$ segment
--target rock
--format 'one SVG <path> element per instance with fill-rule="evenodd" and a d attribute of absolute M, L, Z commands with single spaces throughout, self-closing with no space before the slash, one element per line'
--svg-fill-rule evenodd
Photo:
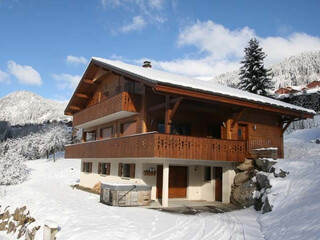
<path fill-rule="evenodd" d="M 254 169 L 254 163 L 252 159 L 245 159 L 245 161 L 237 167 L 238 170 L 243 171 L 250 171 Z"/>
<path fill-rule="evenodd" d="M 318 144 L 320 144 L 320 138 L 316 139 L 315 143 Z"/>
<path fill-rule="evenodd" d="M 263 215 L 264 214 L 268 212 L 271 212 L 272 211 L 272 207 L 269 202 L 268 199 L 268 197 L 266 197 L 262 210 Z"/>
<path fill-rule="evenodd" d="M 27 228 L 28 227 L 25 226 L 21 227 L 21 228 L 18 233 L 18 239 L 20 239 L 26 232 Z"/>
<path fill-rule="evenodd" d="M 5 222 L 1 222 L 0 225 L 0 231 L 2 231 L 6 230 L 6 227 L 8 223 L 7 221 L 3 221 Z"/>
<path fill-rule="evenodd" d="M 255 190 L 255 184 L 248 180 L 240 185 L 240 186 L 234 188 L 232 192 L 231 199 L 231 201 L 233 204 L 247 207 L 251 206 L 254 204 L 253 193 Z"/>
<path fill-rule="evenodd" d="M 281 169 L 280 168 L 280 173 L 278 173 L 274 172 L 274 176 L 277 177 L 283 178 L 287 176 L 289 173 L 289 172 L 284 171 Z"/>
<path fill-rule="evenodd" d="M 5 212 L 1 214 L 0 215 L 0 219 L 5 220 L 10 218 L 10 214 L 9 210 L 5 210 Z"/>
<path fill-rule="evenodd" d="M 16 227 L 14 222 L 10 221 L 8 225 L 7 233 L 11 233 L 11 232 L 15 231 L 15 227 Z"/>
<path fill-rule="evenodd" d="M 241 185 L 240 184 L 249 180 L 251 176 L 249 175 L 251 175 L 250 172 L 244 171 L 246 172 L 241 172 L 236 174 L 234 180 L 234 184 L 237 186 Z"/>
<path fill-rule="evenodd" d="M 258 169 L 261 171 L 269 173 L 271 169 L 271 167 L 277 162 L 269 159 L 265 159 L 257 158 L 259 159 L 255 159 L 255 163 Z"/>
<path fill-rule="evenodd" d="M 95 184 L 92 190 L 95 192 L 100 193 L 101 189 L 101 182 L 99 182 Z"/>
<path fill-rule="evenodd" d="M 26 211 L 26 206 L 24 206 L 19 209 L 21 213 L 24 213 L 25 209 Z"/>
<path fill-rule="evenodd" d="M 261 188 L 259 189 L 266 188 L 270 188 L 272 187 L 269 180 L 267 175 L 265 175 L 262 173 L 257 173 L 256 177 L 258 186 Z"/>
<path fill-rule="evenodd" d="M 254 208 L 256 211 L 260 211 L 262 208 L 263 204 L 261 198 L 262 197 L 258 198 L 255 198 L 254 201 Z"/>
<path fill-rule="evenodd" d="M 16 208 L 16 209 L 13 215 L 12 215 L 14 220 L 17 221 L 19 221 L 19 216 L 20 218 L 21 213 L 19 208 Z"/>

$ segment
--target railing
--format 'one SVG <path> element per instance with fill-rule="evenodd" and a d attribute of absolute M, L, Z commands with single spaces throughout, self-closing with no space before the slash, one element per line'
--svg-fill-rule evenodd
<path fill-rule="evenodd" d="M 177 135 L 153 133 L 150 133 L 135 135 L 124 137 L 77 144 L 66 146 L 66 158 L 150 158 L 166 158 L 181 159 L 204 160 L 239 162 L 244 161 L 245 155 L 245 141 L 212 139 Z"/>
<path fill-rule="evenodd" d="M 76 126 L 90 121 L 95 120 L 100 118 L 120 111 L 124 111 L 137 112 L 139 111 L 139 95 L 131 93 L 124 92 L 102 101 L 101 102 L 77 112 L 73 117 L 73 125 Z"/>

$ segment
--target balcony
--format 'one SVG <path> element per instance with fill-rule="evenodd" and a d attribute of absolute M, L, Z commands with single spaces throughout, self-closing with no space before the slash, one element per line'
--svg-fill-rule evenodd
<path fill-rule="evenodd" d="M 122 92 L 122 93 L 102 101 L 101 102 L 77 112 L 73 117 L 73 126 L 76 126 L 80 128 L 86 128 L 97 125 L 117 119 L 127 117 L 138 113 L 139 109 L 139 95 L 131 93 L 126 92 Z"/>
<path fill-rule="evenodd" d="M 65 158 L 70 158 L 162 158 L 183 159 L 206 160 L 237 162 L 244 162 L 246 152 L 245 141 L 215 139 L 176 135 L 162 134 L 154 132 L 104 140 L 82 143 L 66 146 Z"/>

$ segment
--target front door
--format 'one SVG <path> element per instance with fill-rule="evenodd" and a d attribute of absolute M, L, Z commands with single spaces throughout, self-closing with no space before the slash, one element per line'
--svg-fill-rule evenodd
<path fill-rule="evenodd" d="M 214 170 L 215 186 L 215 201 L 222 201 L 222 167 L 215 167 Z"/>
<path fill-rule="evenodd" d="M 248 136 L 247 129 L 247 125 L 241 124 L 239 124 L 238 127 L 238 140 L 245 140 L 243 141 L 247 140 L 247 134 Z"/>
<path fill-rule="evenodd" d="M 186 198 L 187 196 L 187 172 L 188 168 L 183 166 L 169 166 L 169 198 Z M 162 192 L 163 172 L 163 166 L 158 164 L 157 169 L 157 198 L 162 198 Z"/>

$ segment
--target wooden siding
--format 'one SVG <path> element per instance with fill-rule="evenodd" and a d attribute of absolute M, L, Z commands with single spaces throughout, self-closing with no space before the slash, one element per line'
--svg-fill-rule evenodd
<path fill-rule="evenodd" d="M 73 126 L 76 126 L 108 115 L 121 111 L 139 112 L 139 95 L 125 92 L 124 92 L 102 101 L 101 102 L 87 108 L 74 114 L 73 119 Z"/>
<path fill-rule="evenodd" d="M 243 162 L 245 157 L 245 141 L 223 140 L 175 135 L 154 133 L 148 133 L 146 134 L 136 135 L 124 137 L 78 144 L 66 146 L 66 158 L 137 158 L 141 157 L 148 158 L 169 158 L 184 159 L 207 160 L 238 162 Z"/>

